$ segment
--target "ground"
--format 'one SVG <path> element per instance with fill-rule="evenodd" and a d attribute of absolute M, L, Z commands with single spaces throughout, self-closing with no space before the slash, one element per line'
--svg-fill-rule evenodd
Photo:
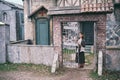
<path fill-rule="evenodd" d="M 0 72 L 0 80 L 92 80 L 89 76 L 89 74 L 90 70 L 78 69 L 65 69 L 62 73 L 56 74 L 58 73 L 53 74 L 49 73 L 50 74 L 46 73 L 48 74 L 39 72 L 34 71 L 36 72 L 32 71 L 3 71 L 5 72 L 1 71 Z"/>
<path fill-rule="evenodd" d="M 52 74 L 51 72 L 50 74 L 51 68 L 51 67 L 43 65 L 26 64 L 14 64 L 8 63 L 4 64 L 0 64 L 0 80 L 93 80 L 90 78 L 91 66 L 93 69 L 93 62 L 92 64 L 93 60 L 91 59 L 95 59 L 93 57 L 93 55 L 87 55 L 86 58 L 86 60 L 89 60 L 86 62 L 90 64 L 85 64 L 85 67 L 81 69 L 82 68 L 78 68 L 77 64 L 71 60 L 68 60 L 70 61 L 63 64 L 65 64 L 63 68 L 56 71 L 56 73 Z M 72 55 L 71 58 L 72 60 L 72 57 L 75 57 L 75 55 Z M 91 62 L 88 62 L 89 61 Z M 66 67 L 68 68 L 65 68 Z"/>

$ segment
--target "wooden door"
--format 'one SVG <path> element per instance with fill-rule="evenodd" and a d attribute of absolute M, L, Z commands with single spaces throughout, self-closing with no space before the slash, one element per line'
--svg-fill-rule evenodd
<path fill-rule="evenodd" d="M 36 33 L 36 44 L 39 45 L 49 45 L 49 23 L 47 19 L 39 19 L 37 20 Z"/>
<path fill-rule="evenodd" d="M 84 33 L 86 45 L 93 45 L 94 43 L 94 22 L 84 22 L 80 23 L 82 24 L 82 32 Z"/>

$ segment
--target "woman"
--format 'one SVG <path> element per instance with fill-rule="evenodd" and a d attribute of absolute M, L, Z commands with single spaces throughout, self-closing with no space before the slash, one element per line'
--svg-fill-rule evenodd
<path fill-rule="evenodd" d="M 77 59 L 78 66 L 79 68 L 83 68 L 85 63 L 85 54 L 84 56 L 85 48 L 85 44 L 84 37 L 82 33 L 80 33 L 79 36 L 80 37 L 77 42 L 78 44 L 78 52 L 77 56 L 78 58 L 77 57 L 78 61 Z"/>

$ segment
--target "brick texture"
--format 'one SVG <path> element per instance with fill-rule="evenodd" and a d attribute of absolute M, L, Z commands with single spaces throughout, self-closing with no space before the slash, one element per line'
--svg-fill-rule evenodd
<path fill-rule="evenodd" d="M 61 64 L 62 62 L 62 33 L 61 35 L 62 29 L 61 22 L 72 21 L 92 21 L 96 22 L 96 34 L 95 32 L 96 38 L 95 36 L 96 40 L 95 42 L 97 46 L 96 47 L 97 54 L 99 50 L 100 50 L 104 51 L 102 52 L 105 53 L 105 48 L 106 34 L 106 14 L 100 13 L 102 14 L 93 13 L 95 14 L 85 14 L 71 15 L 59 15 L 53 16 L 53 33 L 54 45 L 59 47 L 59 53 Z"/>

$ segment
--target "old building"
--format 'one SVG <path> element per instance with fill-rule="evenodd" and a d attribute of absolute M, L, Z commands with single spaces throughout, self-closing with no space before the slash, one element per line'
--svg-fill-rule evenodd
<path fill-rule="evenodd" d="M 120 19 L 119 15 L 120 7 L 119 9 L 120 1 L 118 0 L 23 0 L 24 4 L 24 12 L 25 32 L 25 39 L 29 39 L 32 40 L 33 44 L 39 46 L 44 46 L 45 45 L 53 47 L 58 52 L 59 56 L 59 61 L 62 66 L 63 62 L 63 52 L 66 50 L 70 50 L 67 52 L 71 52 L 71 50 L 75 49 L 76 44 L 76 40 L 79 32 L 83 32 L 85 36 L 86 45 L 93 49 L 93 51 L 97 57 L 98 52 L 101 51 L 103 52 L 104 61 L 104 65 L 107 69 L 116 70 L 120 70 L 120 63 L 114 64 L 120 59 L 118 46 L 119 40 L 119 27 Z M 117 55 L 115 57 L 111 56 L 113 55 Z M 116 49 L 117 46 L 117 51 Z"/>
<path fill-rule="evenodd" d="M 4 0 L 0 0 L 0 21 L 10 25 L 10 41 L 14 41 L 23 40 L 24 38 L 24 23 L 23 10 L 23 6 L 18 4 L 8 2 Z"/>

